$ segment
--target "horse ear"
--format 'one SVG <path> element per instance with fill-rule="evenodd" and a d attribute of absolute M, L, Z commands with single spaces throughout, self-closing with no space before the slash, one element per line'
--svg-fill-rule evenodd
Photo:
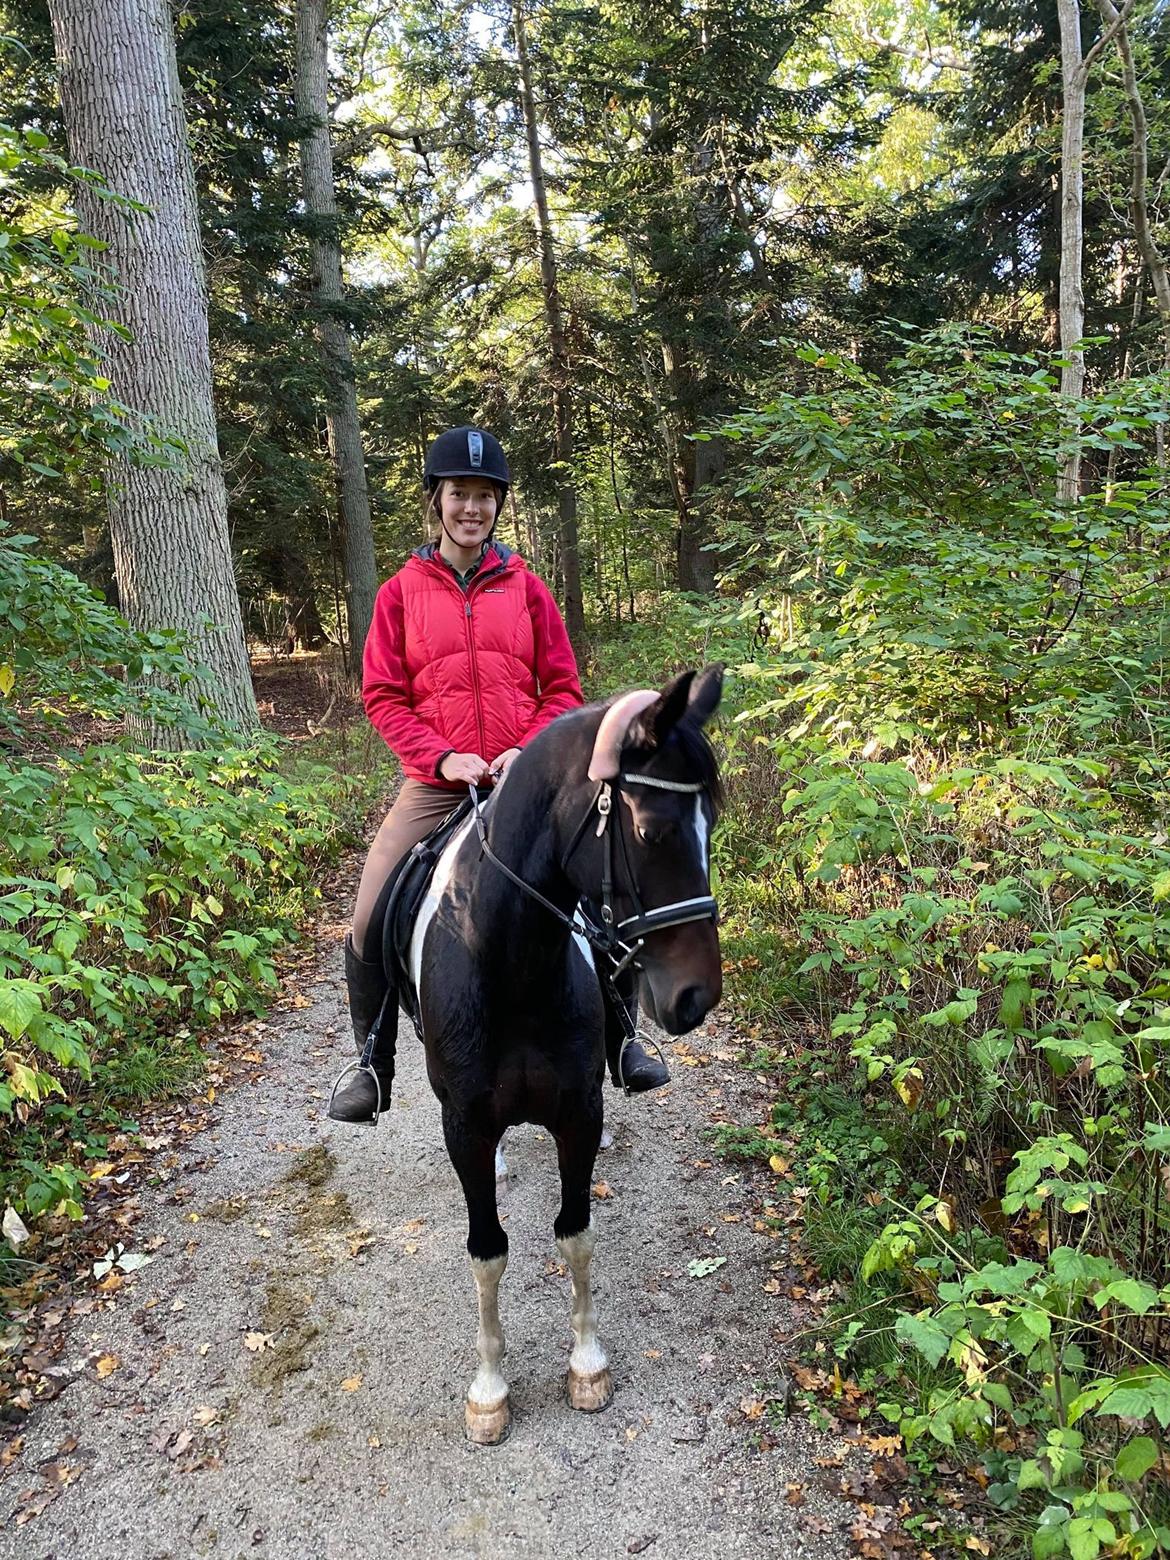
<path fill-rule="evenodd" d="M 688 714 L 700 725 L 705 725 L 717 708 L 721 700 L 724 669 L 723 663 L 713 663 L 704 668 L 695 678 L 690 688 L 688 703 Z"/>
<path fill-rule="evenodd" d="M 692 669 L 679 674 L 666 685 L 654 703 L 638 719 L 631 730 L 629 740 L 634 745 L 652 749 L 661 745 L 674 727 L 686 712 L 691 684 L 695 674 Z"/>

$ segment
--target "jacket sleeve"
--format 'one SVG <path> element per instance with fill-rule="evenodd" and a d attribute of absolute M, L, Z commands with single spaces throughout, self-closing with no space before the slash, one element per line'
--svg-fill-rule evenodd
<path fill-rule="evenodd" d="M 521 737 L 519 745 L 524 746 L 558 716 L 584 703 L 574 653 L 560 612 L 550 591 L 536 575 L 528 573 L 526 577 L 527 603 L 533 624 L 535 647 L 535 666 L 539 689 L 539 705 L 533 720 Z"/>
<path fill-rule="evenodd" d="M 414 713 L 405 655 L 405 623 L 400 582 L 396 575 L 382 585 L 376 599 L 372 621 L 365 645 L 363 668 L 363 701 L 369 719 L 397 757 L 420 773 L 437 774 L 437 765 L 452 750 L 451 743 Z"/>

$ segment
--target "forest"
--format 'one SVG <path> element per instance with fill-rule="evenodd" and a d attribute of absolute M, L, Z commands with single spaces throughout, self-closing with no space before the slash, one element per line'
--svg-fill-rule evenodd
<path fill-rule="evenodd" d="M 769 1179 L 771 1203 L 797 1209 L 800 1248 L 824 1300 L 789 1353 L 809 1416 L 850 1411 L 896 1447 L 915 1505 L 905 1538 L 855 1531 L 858 1551 L 1144 1557 L 1170 1550 L 1170 567 L 1170 9 L 1152 0 L 127 0 L 0 0 L 0 1198 L 0 1296 L 10 1317 L 51 1277 L 53 1233 L 81 1219 L 112 1140 L 136 1140 L 141 1112 L 200 1078 L 202 1036 L 266 1006 L 333 865 L 362 842 L 397 773 L 364 722 L 356 690 L 376 589 L 422 539 L 420 471 L 434 435 L 463 422 L 498 432 L 516 479 L 498 527 L 555 591 L 591 698 L 718 659 L 729 669 L 716 743 L 730 799 L 712 845 L 725 971 L 724 1006 L 772 1103 L 765 1116 L 715 1126 L 708 1150 Z M 258 691 L 298 667 L 315 682 L 317 713 L 292 741 Z M 939 1492 L 957 1478 L 971 1490 L 960 1521 Z"/>

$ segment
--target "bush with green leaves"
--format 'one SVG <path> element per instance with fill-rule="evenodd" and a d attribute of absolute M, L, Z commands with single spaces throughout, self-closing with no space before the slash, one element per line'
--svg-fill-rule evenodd
<path fill-rule="evenodd" d="M 800 390 L 785 389 L 722 431 L 750 446 L 739 515 L 724 531 L 725 581 L 743 601 L 711 616 L 717 634 L 757 627 L 756 646 L 742 667 L 749 702 L 731 747 L 759 808 L 736 805 L 716 846 L 734 994 L 801 1044 L 821 1024 L 823 1069 L 854 1090 L 872 1134 L 889 1147 L 883 1166 L 854 1174 L 856 1110 L 813 1122 L 795 1094 L 774 1114 L 813 1193 L 810 1228 L 826 1224 L 817 1209 L 854 1209 L 827 1233 L 856 1242 L 852 1262 L 833 1247 L 838 1271 L 860 1270 L 835 1344 L 841 1357 L 877 1363 L 868 1375 L 911 1448 L 967 1442 L 1005 1524 L 1031 1532 L 1034 1555 L 1148 1554 L 1170 1546 L 1170 1370 L 1170 705 L 1164 660 L 1170 625 L 1162 559 L 1170 513 L 1168 474 L 1151 463 L 1167 394 L 1163 379 L 1115 385 L 1078 403 L 1084 442 L 1083 493 L 1073 507 L 1056 502 L 1056 476 L 1071 426 L 1052 363 L 1001 351 L 981 331 L 958 328 L 914 337 L 878 372 L 809 347 L 794 354 Z"/>

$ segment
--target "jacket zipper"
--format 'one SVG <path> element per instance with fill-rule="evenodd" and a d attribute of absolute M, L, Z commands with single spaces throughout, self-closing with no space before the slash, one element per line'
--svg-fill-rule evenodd
<path fill-rule="evenodd" d="M 486 731 L 483 718 L 481 689 L 472 623 L 472 593 L 481 581 L 486 581 L 504 570 L 505 565 L 500 565 L 485 574 L 474 576 L 464 597 L 466 630 L 470 664 L 472 675 L 476 716 L 480 747 L 480 755 L 486 763 L 492 761 L 484 750 L 486 746 Z M 454 588 L 459 589 L 457 584 Z"/>

